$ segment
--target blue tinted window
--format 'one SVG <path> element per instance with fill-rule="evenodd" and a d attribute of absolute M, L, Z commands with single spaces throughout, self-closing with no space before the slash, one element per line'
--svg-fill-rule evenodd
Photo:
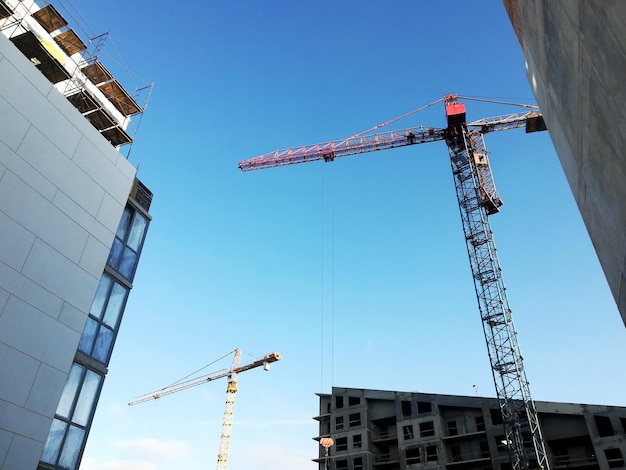
<path fill-rule="evenodd" d="M 128 291 L 128 289 L 118 283 L 114 283 L 113 287 L 111 290 L 105 314 L 103 318 L 103 323 L 113 328 L 117 327 L 118 320 L 122 311 Z"/>
<path fill-rule="evenodd" d="M 116 238 L 113 243 L 107 262 L 108 265 L 116 269 L 118 268 L 124 247 L 123 243 L 118 239 Z"/>
<path fill-rule="evenodd" d="M 118 238 L 125 239 L 133 212 L 130 207 L 126 207 L 123 212 L 121 220 L 117 230 L 116 235 Z"/>
<path fill-rule="evenodd" d="M 41 456 L 41 461 L 52 464 L 56 464 L 56 460 L 61 447 L 67 426 L 67 423 L 64 422 L 57 419 L 54 419 Z"/>
<path fill-rule="evenodd" d="M 100 383 L 102 376 L 90 370 L 87 370 L 85 376 L 80 393 L 78 397 L 72 418 L 72 422 L 84 426 L 86 425 L 92 411 L 96 396 L 98 392 Z"/>
<path fill-rule="evenodd" d="M 112 346 L 113 336 L 113 331 L 108 328 L 104 326 L 101 326 L 92 352 L 92 357 L 102 363 L 107 363 L 109 353 Z"/>
<path fill-rule="evenodd" d="M 59 465 L 64 469 L 75 470 L 78 458 L 82 445 L 83 438 L 85 431 L 79 427 L 70 426 L 68 430 L 59 461 Z"/>
<path fill-rule="evenodd" d="M 128 279 L 132 279 L 133 273 L 137 259 L 137 255 L 134 251 L 129 248 L 125 248 L 122 258 L 119 263 L 118 270 L 122 275 Z"/>
<path fill-rule="evenodd" d="M 84 368 L 76 364 L 73 364 L 67 377 L 63 392 L 57 408 L 57 415 L 68 418 L 70 415 L 76 393 L 80 385 Z"/>
<path fill-rule="evenodd" d="M 97 318 L 101 318 L 104 305 L 105 305 L 107 297 L 108 297 L 110 288 L 113 281 L 108 276 L 104 275 L 101 279 L 93 301 L 91 306 L 90 313 Z"/>
<path fill-rule="evenodd" d="M 135 251 L 139 251 L 139 248 L 143 240 L 147 225 L 147 221 L 145 217 L 138 213 L 135 213 L 132 226 L 128 238 L 127 245 Z"/>
<path fill-rule="evenodd" d="M 88 355 L 90 355 L 97 332 L 99 324 L 92 317 L 88 318 L 84 328 L 79 342 L 78 349 Z"/>

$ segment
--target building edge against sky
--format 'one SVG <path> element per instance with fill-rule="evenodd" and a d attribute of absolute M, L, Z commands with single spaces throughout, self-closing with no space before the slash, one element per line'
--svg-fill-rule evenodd
<path fill-rule="evenodd" d="M 624 82 L 626 69 L 626 1 L 602 0 L 556 2 L 548 0 L 503 0 L 525 55 L 528 79 L 542 112 L 565 174 L 622 318 L 626 325 L 626 202 L 626 160 L 624 152 L 626 148 L 626 114 L 623 107 L 626 102 L 626 89 Z"/>
<path fill-rule="evenodd" d="M 136 169 L 121 155 L 119 146 L 133 141 L 127 131 L 131 114 L 142 111 L 98 62 L 81 63 L 76 60 L 80 55 L 80 45 L 50 4 L 41 9 L 33 2 L 1 1 L 0 8 L 0 77 L 0 240 L 0 431 L 0 469 L 5 470 L 36 469 L 46 442 L 48 468 L 76 468 L 86 440 L 150 218 L 148 211 L 152 195 L 136 178 Z"/>

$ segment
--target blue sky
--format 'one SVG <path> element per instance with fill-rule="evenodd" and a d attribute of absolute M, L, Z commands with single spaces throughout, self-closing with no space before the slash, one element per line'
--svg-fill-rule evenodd
<path fill-rule="evenodd" d="M 317 394 L 334 386 L 490 396 L 495 395 L 444 143 L 434 143 L 340 159 L 332 164 L 314 163 L 247 173 L 239 172 L 237 162 L 277 149 L 344 138 L 450 94 L 533 103 L 521 51 L 500 0 L 428 2 L 414 0 L 290 2 L 247 0 L 235 2 L 190 1 L 174 9 L 170 2 L 72 1 L 94 33 L 112 32 L 101 58 L 111 69 L 118 52 L 135 76 L 156 84 L 129 159 L 140 166 L 138 177 L 154 192 L 152 223 L 84 457 L 83 470 L 125 470 L 204 469 L 216 462 L 226 383 L 222 380 L 134 407 L 125 405 L 134 397 L 169 384 L 240 346 L 244 361 L 277 350 L 284 358 L 267 373 L 259 369 L 241 374 L 230 449 L 229 470 L 315 469 Z M 625 331 L 548 135 L 527 135 L 521 129 L 486 136 L 496 184 L 506 205 L 491 221 L 534 400 L 625 405 L 623 359 L 626 352 Z M 437 105 L 393 127 L 445 126 L 443 105 Z M 514 108 L 467 101 L 468 120 L 516 112 Z M 213 368 L 229 367 L 230 358 Z"/>

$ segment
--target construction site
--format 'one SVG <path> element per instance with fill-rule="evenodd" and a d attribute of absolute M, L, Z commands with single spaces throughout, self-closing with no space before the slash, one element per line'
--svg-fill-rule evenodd
<path fill-rule="evenodd" d="M 498 7 L 521 58 L 534 101 L 490 95 L 467 96 L 447 90 L 434 100 L 375 125 L 376 111 L 326 114 L 319 98 L 311 97 L 311 117 L 269 116 L 258 130 L 242 122 L 238 134 L 206 139 L 201 127 L 194 145 L 215 159 L 208 168 L 182 161 L 141 173 L 169 195 L 152 250 L 147 233 L 160 209 L 152 207 L 153 192 L 137 177 L 139 162 L 189 146 L 172 138 L 181 123 L 172 111 L 148 132 L 155 142 L 136 148 L 136 138 L 154 86 L 136 77 L 122 60 L 108 57 L 109 33 L 95 33 L 71 3 L 0 0 L 0 22 L 0 318 L 0 470 L 95 470 L 106 468 L 214 468 L 219 469 L 412 470 L 426 468 L 489 470 L 609 469 L 626 467 L 626 404 L 587 402 L 619 390 L 626 371 L 620 370 L 626 312 L 626 211 L 623 112 L 626 29 L 626 6 L 602 0 L 554 5 L 544 1 L 505 0 Z M 520 157 L 526 149 L 552 146 L 570 206 L 552 204 L 542 173 L 554 178 L 539 156 Z M 524 263 L 533 249 L 558 251 L 583 271 L 551 277 L 552 267 Z M 532 217 L 560 218 L 569 208 L 578 211 L 580 235 L 563 229 L 577 226 L 568 221 L 543 229 Z M 237 349 L 165 387 L 157 388 L 228 345 Z M 368 129 L 342 138 L 301 145 L 297 140 L 335 134 L 367 121 Z M 544 196 L 539 207 L 515 195 L 516 187 Z M 206 46 L 234 69 L 241 63 L 233 54 Z M 283 140 L 292 147 L 260 154 L 262 145 Z M 217 371 L 204 371 L 233 354 L 232 363 Z M 247 373 L 280 361 L 270 375 Z M 241 21 L 254 25 L 261 11 L 250 10 Z M 240 346 L 265 350 L 245 359 Z M 232 148 L 258 156 L 236 160 Z M 233 119 L 244 115 L 247 104 L 233 107 Z M 173 81 L 163 103 L 181 89 Z M 600 291 L 612 305 L 590 300 Z M 258 100 L 282 102 L 269 92 Z M 113 448 L 121 449 L 117 461 L 109 456 Z M 126 308 L 124 335 L 118 336 Z M 577 336 L 564 337 L 573 325 Z"/>

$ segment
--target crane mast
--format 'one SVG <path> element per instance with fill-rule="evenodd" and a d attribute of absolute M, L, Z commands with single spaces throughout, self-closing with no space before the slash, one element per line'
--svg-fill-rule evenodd
<path fill-rule="evenodd" d="M 226 398 L 223 421 L 217 461 L 217 470 L 226 470 L 227 464 L 229 445 L 234 412 L 234 408 L 237 389 L 237 385 L 238 373 L 234 371 L 239 367 L 241 354 L 240 350 L 236 349 L 232 364 L 231 373 L 228 378 Z"/>
<path fill-rule="evenodd" d="M 495 386 L 505 431 L 507 447 L 509 451 L 513 470 L 533 468 L 548 469 L 549 465 L 537 413 L 530 392 L 502 276 L 502 272 L 488 216 L 499 211 L 502 202 L 496 191 L 482 133 L 470 129 L 463 123 L 451 127 L 450 137 L 446 139 L 466 244 Z"/>
<path fill-rule="evenodd" d="M 502 202 L 496 190 L 483 137 L 485 133 L 524 127 L 529 132 L 546 130 L 542 117 L 536 110 L 466 123 L 464 104 L 458 102 L 456 95 L 449 95 L 438 101 L 445 103 L 448 127 L 444 129 L 422 127 L 384 133 L 357 136 L 342 140 L 276 151 L 240 162 L 239 169 L 247 171 L 318 160 L 331 161 L 339 157 L 441 140 L 447 144 L 464 234 L 494 382 L 502 416 L 511 463 L 512 470 L 525 470 L 531 468 L 546 470 L 550 468 L 535 406 L 531 396 L 498 258 L 488 216 L 498 212 Z"/>

